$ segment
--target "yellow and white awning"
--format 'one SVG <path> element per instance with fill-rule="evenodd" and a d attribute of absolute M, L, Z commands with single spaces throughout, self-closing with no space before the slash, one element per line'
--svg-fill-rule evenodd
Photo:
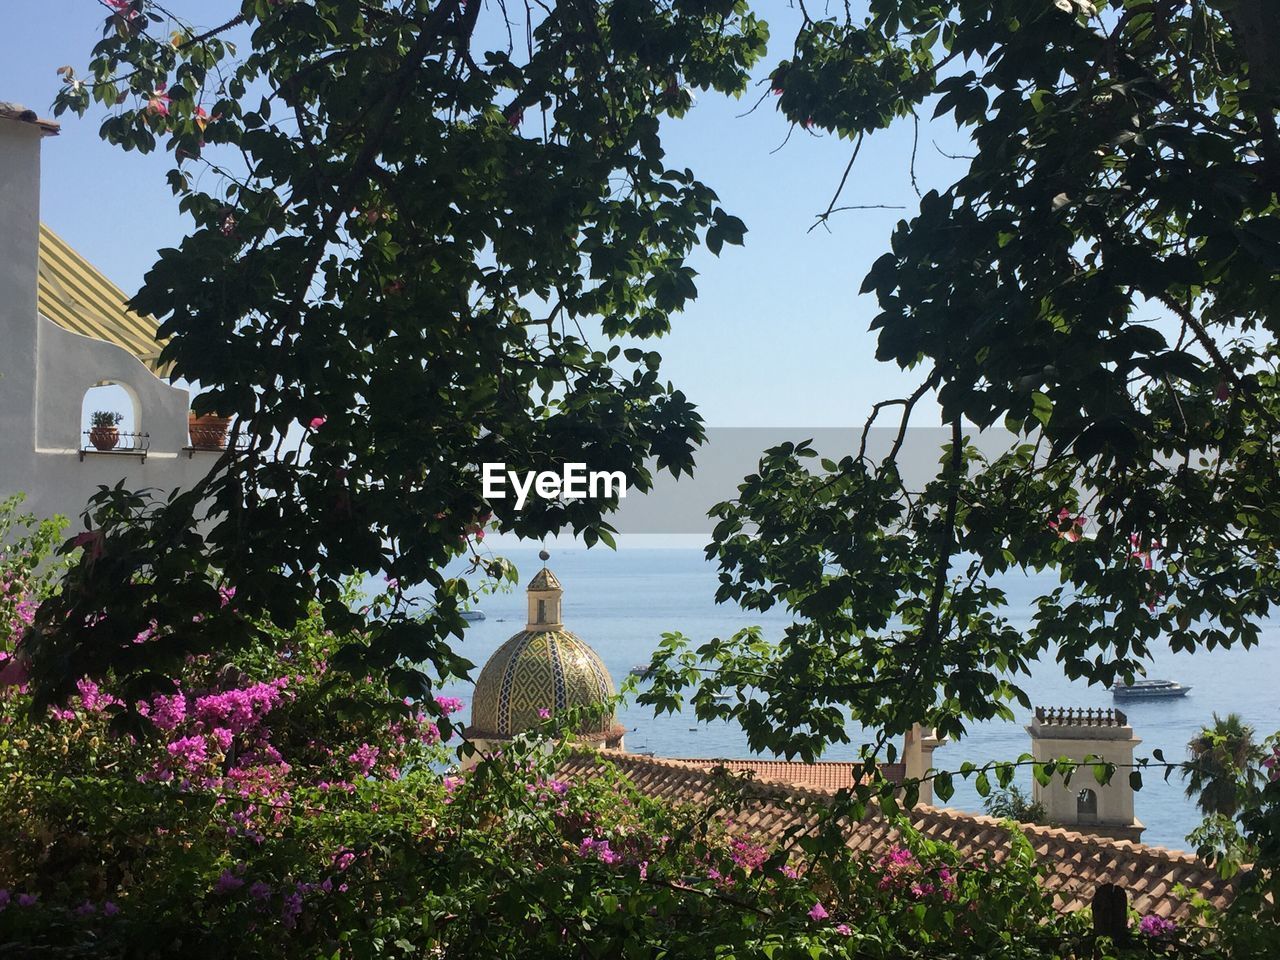
<path fill-rule="evenodd" d="M 115 344 L 135 355 L 159 376 L 166 376 L 169 366 L 158 363 L 158 356 L 164 344 L 156 338 L 157 323 L 154 318 L 137 314 L 126 307 L 127 296 L 115 285 L 42 222 L 40 226 L 37 309 L 40 314 L 70 331 Z"/>

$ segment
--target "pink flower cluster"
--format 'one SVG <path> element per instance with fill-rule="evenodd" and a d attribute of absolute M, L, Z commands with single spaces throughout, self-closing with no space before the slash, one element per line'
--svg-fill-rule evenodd
<path fill-rule="evenodd" d="M 464 701 L 459 698 L 443 696 L 436 696 L 435 701 L 442 713 L 447 714 L 451 714 L 461 711 L 465 706 Z"/>
<path fill-rule="evenodd" d="M 613 865 L 618 863 L 624 858 L 613 850 L 608 839 L 601 839 L 593 837 L 586 837 L 581 842 L 579 849 L 579 855 L 585 858 L 594 858 L 607 865 Z"/>
<path fill-rule="evenodd" d="M 285 678 L 278 678 L 272 681 L 256 683 L 243 689 L 233 689 L 203 696 L 195 699 L 194 710 L 195 719 L 209 727 L 223 727 L 235 734 L 245 734 L 255 729 L 280 702 L 282 691 L 289 681 Z"/>
<path fill-rule="evenodd" d="M 734 838 L 729 845 L 729 856 L 737 866 L 749 873 L 760 868 L 768 858 L 768 852 L 766 848 L 741 838 Z"/>
<path fill-rule="evenodd" d="M 1139 930 L 1145 936 L 1152 938 L 1163 938 L 1169 936 L 1175 932 L 1177 926 L 1175 922 L 1155 914 L 1148 914 L 1139 921 Z"/>
<path fill-rule="evenodd" d="M 138 712 L 171 737 L 164 747 L 165 754 L 142 779 L 169 782 L 177 780 L 184 789 L 193 785 L 214 790 L 229 789 L 244 797 L 271 797 L 281 801 L 288 798 L 287 775 L 291 769 L 270 741 L 265 721 L 285 696 L 290 679 L 283 677 L 267 682 L 255 682 L 244 687 L 214 691 L 198 695 L 181 691 L 158 695 L 137 705 Z M 228 770 L 219 769 L 219 760 L 234 752 L 236 759 Z"/>
<path fill-rule="evenodd" d="M 896 890 L 905 892 L 915 899 L 921 899 L 940 892 L 945 901 L 953 900 L 956 875 L 950 868 L 944 866 L 934 871 L 927 870 L 910 850 L 899 845 L 895 845 L 877 861 L 881 876 L 877 884 L 880 890 Z"/>
<path fill-rule="evenodd" d="M 363 742 L 348 758 L 363 776 L 370 776 L 377 762 L 380 752 L 379 748 Z"/>

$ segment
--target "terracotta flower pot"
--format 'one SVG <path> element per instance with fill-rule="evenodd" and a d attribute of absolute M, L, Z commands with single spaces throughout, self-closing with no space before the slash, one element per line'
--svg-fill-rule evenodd
<path fill-rule="evenodd" d="M 91 443 L 98 451 L 108 451 L 113 449 L 117 446 L 120 436 L 118 426 L 97 426 L 92 428 L 89 435 Z"/>
<path fill-rule="evenodd" d="M 218 415 L 210 415 L 196 416 L 193 412 L 189 417 L 189 431 L 192 448 L 202 450 L 221 450 L 227 447 L 227 432 L 232 418 Z"/>

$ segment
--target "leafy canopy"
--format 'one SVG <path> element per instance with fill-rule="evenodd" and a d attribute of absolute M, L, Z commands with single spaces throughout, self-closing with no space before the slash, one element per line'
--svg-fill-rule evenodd
<path fill-rule="evenodd" d="M 341 582 L 350 575 L 381 573 L 404 589 L 429 585 L 430 617 L 397 603 L 375 623 L 363 660 L 373 665 L 432 662 L 432 672 L 402 671 L 402 692 L 420 695 L 431 680 L 469 667 L 450 651 L 469 586 L 440 570 L 470 549 L 487 524 L 534 538 L 565 529 L 610 542 L 609 502 L 484 504 L 478 465 L 503 461 L 542 469 L 585 459 L 594 469 L 623 471 L 638 491 L 651 485 L 646 458 L 676 474 L 690 469 L 702 422 L 682 393 L 660 379 L 660 355 L 637 346 L 590 347 L 582 323 L 636 344 L 661 334 L 697 289 L 687 257 L 696 243 L 741 243 L 746 227 L 719 207 L 712 189 L 664 161 L 659 120 L 685 112 L 694 88 L 739 93 L 765 45 L 766 27 L 739 3 L 559 2 L 530 13 L 519 43 L 507 29 L 506 10 L 470 0 L 288 3 L 246 0 L 226 26 L 202 33 L 176 22 L 159 3 L 116 3 L 86 77 L 67 69 L 57 111 L 107 107 L 103 136 L 125 149 L 171 153 L 169 182 L 194 227 L 178 249 L 163 250 L 133 305 L 160 318 L 173 373 L 203 386 L 195 409 L 231 415 L 248 449 L 228 452 L 201 485 L 161 502 L 121 490 L 104 491 L 89 508 L 96 547 L 74 571 L 60 602 L 43 611 L 29 647 L 44 698 L 65 694 L 76 677 L 113 668 L 144 689 L 175 670 L 184 655 L 249 642 L 256 618 L 292 623 L 318 595 L 331 628 L 342 633 L 364 624 L 342 597 Z M 217 577 L 236 585 L 237 611 L 218 605 Z M 154 622 L 165 641 L 141 649 L 132 639 Z M 238 51 L 227 30 L 248 34 L 247 50 Z"/>
<path fill-rule="evenodd" d="M 1280 598 L 1280 507 L 1274 438 L 1280 418 L 1275 339 L 1280 323 L 1280 144 L 1274 122 L 1280 99 L 1280 21 L 1260 2 L 983 3 L 870 2 L 870 15 L 806 19 L 793 55 L 772 72 L 772 88 L 788 118 L 853 140 L 854 158 L 870 135 L 921 110 L 955 122 L 971 141 L 965 173 L 950 187 L 922 195 L 916 215 L 900 223 L 861 287 L 877 298 L 877 358 L 920 373 L 919 389 L 877 405 L 871 418 L 898 416 L 898 441 L 884 460 L 858 454 L 820 464 L 802 441 L 768 451 L 732 501 L 720 505 L 711 555 L 722 569 L 718 597 L 761 611 L 781 603 L 795 618 L 780 645 L 763 644 L 749 631 L 693 649 L 678 635 L 665 640 L 650 703 L 672 707 L 688 684 L 700 682 L 699 714 L 739 719 L 757 747 L 808 757 L 857 735 L 850 718 L 876 733 L 874 747 L 921 719 L 955 735 L 972 719 L 1012 718 L 1011 704 L 1030 705 L 1018 682 L 1038 659 L 1055 658 L 1069 677 L 1104 684 L 1139 674 L 1159 638 L 1184 651 L 1258 642 L 1258 621 Z M 905 432 L 932 402 L 951 433 L 936 476 L 920 489 L 906 489 L 897 465 Z M 1011 571 L 1052 571 L 1061 583 L 1038 598 L 1031 624 L 1010 620 L 998 577 Z M 977 428 L 1012 431 L 1007 450 L 983 456 L 971 441 Z M 742 701 L 716 701 L 719 690 L 745 686 L 759 693 Z"/>

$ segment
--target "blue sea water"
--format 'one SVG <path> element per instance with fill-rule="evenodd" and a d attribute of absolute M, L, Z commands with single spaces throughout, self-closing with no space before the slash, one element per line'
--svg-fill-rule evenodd
<path fill-rule="evenodd" d="M 646 660 L 664 632 L 679 631 L 698 643 L 757 623 L 776 637 L 789 620 L 779 608 L 762 615 L 713 602 L 718 573 L 699 550 L 624 548 L 617 550 L 557 547 L 550 564 L 565 588 L 563 618 L 567 628 L 594 646 L 619 685 L 633 665 Z M 1157 652 L 1149 676 L 1176 680 L 1193 688 L 1186 698 L 1124 703 L 1123 708 L 1142 743 L 1137 750 L 1140 757 L 1160 748 L 1169 760 L 1185 758 L 1187 742 L 1214 713 L 1237 712 L 1263 736 L 1280 729 L 1280 705 L 1275 694 L 1280 675 L 1280 621 L 1265 623 L 1261 643 L 1253 648 L 1188 653 Z M 691 712 L 655 717 L 652 710 L 631 704 L 620 712 L 628 749 L 673 757 L 750 757 L 745 735 L 735 724 L 698 724 Z M 1149 774 L 1136 798 L 1137 817 L 1146 824 L 1145 842 L 1186 850 L 1185 837 L 1200 820 L 1176 775 L 1169 783 Z M 976 724 L 965 738 L 936 750 L 935 766 L 956 770 L 964 760 L 1015 759 L 1030 748 L 1022 710 L 1014 722 Z M 498 646 L 526 623 L 526 598 L 522 588 L 482 598 L 479 606 L 487 619 L 471 624 L 459 651 L 479 667 Z M 1057 663 L 1045 662 L 1021 683 L 1037 706 L 1108 707 L 1116 705 L 1105 689 L 1066 679 Z M 1030 621 L 1032 599 L 1053 584 L 1049 578 L 1019 577 L 1005 580 L 1012 619 Z M 523 585 L 540 566 L 535 547 L 495 550 L 518 565 Z M 948 806 L 980 812 L 982 803 L 972 785 L 957 779 L 957 791 Z M 854 746 L 833 749 L 824 759 L 852 759 L 859 739 Z M 470 687 L 456 684 L 447 691 L 469 702 Z M 1029 774 L 1023 772 L 1023 785 L 1029 787 Z"/>

